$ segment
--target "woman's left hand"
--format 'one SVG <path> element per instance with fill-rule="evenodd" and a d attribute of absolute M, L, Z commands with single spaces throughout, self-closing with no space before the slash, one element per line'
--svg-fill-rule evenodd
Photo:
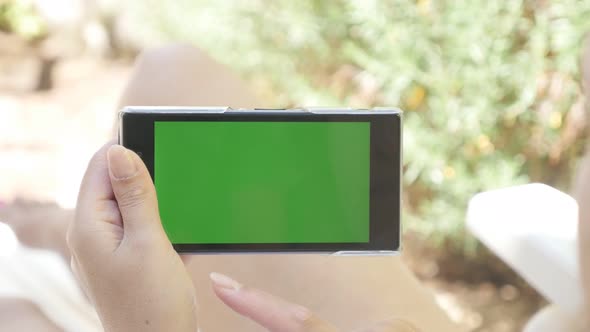
<path fill-rule="evenodd" d="M 310 310 L 300 305 L 292 303 L 263 291 L 245 286 L 227 276 L 217 273 L 210 274 L 213 285 L 213 289 L 217 296 L 228 306 L 236 312 L 251 319 L 271 332 L 336 332 L 341 330 L 334 325 L 318 317 Z M 375 323 L 368 327 L 355 331 L 362 332 L 420 332 L 413 324 L 398 318 L 391 318 Z"/>
<path fill-rule="evenodd" d="M 107 332 L 164 331 L 193 332 L 197 330 L 196 297 L 193 283 L 183 262 L 168 240 L 160 220 L 155 189 L 146 166 L 137 154 L 120 146 L 109 143 L 96 153 L 90 162 L 80 190 L 75 217 L 70 225 L 67 238 L 71 251 L 71 266 L 95 307 Z"/>

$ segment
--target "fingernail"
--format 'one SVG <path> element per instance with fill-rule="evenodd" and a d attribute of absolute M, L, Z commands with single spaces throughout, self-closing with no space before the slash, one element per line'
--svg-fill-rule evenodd
<path fill-rule="evenodd" d="M 302 306 L 297 305 L 293 310 L 293 313 L 296 318 L 297 319 L 303 322 L 308 321 L 312 314 L 310 310 Z"/>
<path fill-rule="evenodd" d="M 239 290 L 242 286 L 240 283 L 225 275 L 219 273 L 213 272 L 211 273 L 210 274 L 210 278 L 215 285 L 222 288 L 227 289 L 235 290 Z"/>
<path fill-rule="evenodd" d="M 133 176 L 137 173 L 137 168 L 134 161 L 131 156 L 127 149 L 119 145 L 114 145 L 109 148 L 107 155 L 109 169 L 111 174 L 114 178 L 119 180 L 129 178 Z"/>

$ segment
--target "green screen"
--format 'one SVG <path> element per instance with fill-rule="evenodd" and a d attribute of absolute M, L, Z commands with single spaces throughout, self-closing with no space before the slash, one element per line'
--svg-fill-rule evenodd
<path fill-rule="evenodd" d="M 155 180 L 162 222 L 172 243 L 217 244 L 240 243 L 369 243 L 370 122 L 226 122 L 204 121 L 185 122 L 155 121 Z"/>

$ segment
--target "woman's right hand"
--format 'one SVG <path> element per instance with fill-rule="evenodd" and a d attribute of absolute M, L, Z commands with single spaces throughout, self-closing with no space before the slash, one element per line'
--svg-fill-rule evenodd
<path fill-rule="evenodd" d="M 320 318 L 308 309 L 300 305 L 291 303 L 273 295 L 257 289 L 244 286 L 227 276 L 217 273 L 211 273 L 211 278 L 215 294 L 228 306 L 236 312 L 251 319 L 271 332 L 337 332 L 341 330 L 332 324 Z M 356 332 L 420 332 L 414 325 L 400 318 L 391 318 L 375 323 Z"/>

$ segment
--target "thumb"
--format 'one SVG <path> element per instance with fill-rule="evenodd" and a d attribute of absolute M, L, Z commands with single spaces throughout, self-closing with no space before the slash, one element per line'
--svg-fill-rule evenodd
<path fill-rule="evenodd" d="M 109 148 L 107 155 L 110 179 L 114 195 L 122 218 L 124 231 L 125 235 L 143 231 L 163 231 L 160 220 L 155 189 L 149 173 L 145 165 L 139 156 L 134 152 L 119 145 L 114 145 Z"/>

